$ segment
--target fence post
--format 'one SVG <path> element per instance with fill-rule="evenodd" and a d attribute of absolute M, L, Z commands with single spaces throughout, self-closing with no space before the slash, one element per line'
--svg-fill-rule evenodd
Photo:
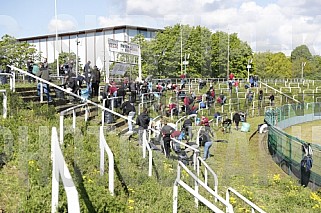
<path fill-rule="evenodd" d="M 6 91 L 3 91 L 3 118 L 6 118 L 7 116 L 7 96 Z"/>
<path fill-rule="evenodd" d="M 76 112 L 74 108 L 72 112 L 73 114 L 73 122 L 72 126 L 75 132 L 76 126 Z"/>
<path fill-rule="evenodd" d="M 143 158 L 146 158 L 146 130 L 144 129 L 145 130 L 140 130 L 138 131 L 143 131 L 142 145 L 143 153 Z"/>
<path fill-rule="evenodd" d="M 60 141 L 60 144 L 63 144 L 64 138 L 64 115 L 62 114 L 60 114 L 60 125 L 59 123 L 60 133 L 59 137 Z"/>
<path fill-rule="evenodd" d="M 174 183 L 173 190 L 173 213 L 177 213 L 178 209 L 178 184 L 180 183 L 178 183 L 180 180 L 180 166 L 178 163 L 177 170 L 177 177 Z"/>
<path fill-rule="evenodd" d="M 41 82 L 39 82 L 40 86 L 40 102 L 43 102 L 43 83 Z"/>

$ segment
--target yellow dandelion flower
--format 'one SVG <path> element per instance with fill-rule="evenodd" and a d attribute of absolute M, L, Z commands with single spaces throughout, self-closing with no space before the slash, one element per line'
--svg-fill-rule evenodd
<path fill-rule="evenodd" d="M 130 210 L 133 210 L 135 208 L 132 206 L 128 206 L 129 211 Z"/>
<path fill-rule="evenodd" d="M 281 179 L 280 176 L 280 174 L 275 174 L 273 177 L 273 182 L 275 183 L 279 183 Z"/>
<path fill-rule="evenodd" d="M 129 199 L 128 202 L 129 203 L 134 203 L 134 200 Z"/>
<path fill-rule="evenodd" d="M 235 204 L 236 203 L 236 199 L 234 197 L 230 197 L 230 204 Z"/>

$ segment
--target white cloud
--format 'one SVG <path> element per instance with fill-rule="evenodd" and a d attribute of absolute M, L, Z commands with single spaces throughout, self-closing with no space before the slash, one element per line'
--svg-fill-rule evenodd
<path fill-rule="evenodd" d="M 12 35 L 10 34 L 14 34 L 18 32 L 19 32 L 20 26 L 19 26 L 17 21 L 12 17 L 7 15 L 0 15 L 0 24 L 1 28 L 5 28 L 7 32 L 7 34 Z"/>
<path fill-rule="evenodd" d="M 321 18 L 318 14 L 321 8 L 321 1 L 317 0 L 299 0 L 295 1 L 291 0 L 260 1 L 248 0 L 231 0 L 227 1 L 219 0 L 192 0 L 188 1 L 180 0 L 151 0 L 147 1 L 143 0 L 127 0 L 126 4 L 125 14 L 115 16 L 103 17 L 99 17 L 98 21 L 100 26 L 109 26 L 127 24 L 131 25 L 161 28 L 168 25 L 179 23 L 205 26 L 214 31 L 219 30 L 228 31 L 231 33 L 237 33 L 242 40 L 248 42 L 254 51 L 271 51 L 275 52 L 282 51 L 288 55 L 296 46 L 303 44 L 308 45 L 312 53 L 320 54 L 317 50 L 321 48 L 321 37 L 319 34 L 321 27 Z"/>
<path fill-rule="evenodd" d="M 69 15 L 59 15 L 57 19 L 57 26 L 58 32 L 64 32 L 73 31 L 77 29 L 77 23 L 73 17 Z M 50 33 L 54 33 L 56 30 L 56 19 L 54 18 L 52 18 L 49 23 L 48 26 L 48 32 Z"/>

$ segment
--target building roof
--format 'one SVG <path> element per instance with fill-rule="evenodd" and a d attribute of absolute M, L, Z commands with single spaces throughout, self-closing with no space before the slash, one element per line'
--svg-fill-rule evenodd
<path fill-rule="evenodd" d="M 101 32 L 110 30 L 129 29 L 142 30 L 147 31 L 151 31 L 158 32 L 156 31 L 161 31 L 164 29 L 151 28 L 138 26 L 124 25 L 121 25 L 117 26 L 108 27 L 92 29 L 87 30 L 83 30 L 71 32 L 62 33 L 58 33 L 58 37 L 67 36 L 71 36 L 75 35 L 92 33 L 97 32 Z M 49 34 L 47 35 L 35 36 L 31 37 L 19 38 L 18 41 L 27 41 L 31 40 L 40 39 L 52 38 L 56 36 L 56 34 Z"/>

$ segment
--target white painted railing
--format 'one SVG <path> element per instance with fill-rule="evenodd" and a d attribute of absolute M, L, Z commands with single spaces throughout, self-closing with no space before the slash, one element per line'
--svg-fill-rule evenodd
<path fill-rule="evenodd" d="M 85 110 L 85 122 L 87 122 L 89 113 L 89 108 L 87 103 L 82 104 L 78 105 L 77 105 L 60 112 L 60 120 L 59 124 L 60 132 L 60 144 L 63 144 L 64 140 L 64 117 L 66 113 L 72 111 L 72 115 L 73 119 L 72 127 L 75 131 L 76 127 L 76 109 L 85 107 L 84 108 Z"/>
<path fill-rule="evenodd" d="M 104 156 L 105 152 L 107 153 L 108 157 L 108 178 L 109 190 L 112 196 L 113 194 L 114 196 L 114 156 L 110 148 L 106 142 L 104 134 L 104 131 L 102 126 L 100 126 L 99 140 L 100 154 L 100 175 L 103 176 L 105 168 L 104 167 L 105 158 Z"/>
<path fill-rule="evenodd" d="M 216 193 L 218 193 L 218 178 L 216 174 L 204 160 L 199 156 L 198 155 L 198 160 L 199 162 L 197 170 L 197 176 L 200 177 L 200 165 L 204 165 L 204 181 L 205 185 L 209 186 L 208 185 L 208 175 L 209 177 L 208 173 L 209 173 L 213 176 L 214 184 L 213 188 Z M 215 203 L 217 200 L 217 198 L 215 198 Z"/>
<path fill-rule="evenodd" d="M 204 129 L 203 125 L 202 127 L 201 125 L 200 128 L 199 128 L 197 133 L 196 144 L 199 146 L 200 133 L 202 129 Z"/>
<path fill-rule="evenodd" d="M 51 212 L 53 213 L 57 212 L 58 205 L 59 199 L 59 176 L 61 177 L 63 184 L 67 197 L 68 208 L 68 212 L 75 213 L 80 212 L 78 193 L 74 183 L 71 177 L 71 175 L 68 169 L 61 150 L 59 144 L 57 131 L 55 127 L 52 128 L 51 145 L 52 170 L 52 191 Z"/>
<path fill-rule="evenodd" d="M 267 88 L 269 88 L 282 95 L 298 103 L 299 103 L 301 102 L 297 100 L 292 97 L 291 97 L 288 95 L 270 86 L 260 81 L 259 80 L 260 86 L 261 88 L 262 86 L 262 85 L 266 87 Z"/>
<path fill-rule="evenodd" d="M 19 72 L 23 74 L 31 77 L 43 83 L 45 83 L 49 85 L 50 87 L 55 88 L 64 92 L 65 93 L 77 98 L 80 100 L 82 100 L 87 103 L 96 106 L 102 110 L 103 111 L 107 111 L 113 114 L 126 120 L 128 120 L 128 118 L 127 117 L 122 115 L 107 108 L 102 105 L 101 105 L 89 100 L 85 100 L 80 96 L 58 86 L 52 83 L 27 72 L 23 70 L 10 65 L 7 66 L 11 68 L 11 69 Z M 104 114 L 103 112 L 102 114 Z"/>
<path fill-rule="evenodd" d="M 200 185 L 209 193 L 226 207 L 226 212 L 230 213 L 234 213 L 233 208 L 231 204 L 223 198 L 220 196 L 203 182 L 194 174 L 180 161 L 178 161 L 177 172 L 177 177 L 174 184 L 173 189 L 173 211 L 174 213 L 178 212 L 178 186 L 181 186 L 198 200 L 200 201 L 213 211 L 216 212 L 223 213 L 224 211 L 220 209 L 211 202 L 204 197 L 196 190 L 186 184 L 181 178 L 181 169 L 185 170 L 189 175 L 192 179 L 193 178 L 197 185 Z"/>
<path fill-rule="evenodd" d="M 180 130 L 182 127 L 182 122 L 183 122 L 187 119 L 194 118 L 194 123 L 196 126 L 196 122 L 197 114 L 192 114 L 190 115 L 181 117 L 181 118 L 177 120 L 175 126 L 176 124 L 176 130 Z"/>
<path fill-rule="evenodd" d="M 15 92 L 15 73 L 13 72 L 11 73 L 0 73 L 0 76 L 9 76 L 9 80 L 10 90 L 14 92 Z"/>
<path fill-rule="evenodd" d="M 7 118 L 7 94 L 6 90 L 0 90 L 0 93 L 4 94 L 3 95 L 3 101 L 2 99 L 3 103 L 3 118 Z"/>
<path fill-rule="evenodd" d="M 146 149 L 147 149 L 149 157 L 148 166 L 149 164 L 148 169 L 148 176 L 152 176 L 152 162 L 153 160 L 152 151 L 149 144 L 147 140 L 147 130 L 144 130 L 143 135 L 143 145 L 142 143 L 143 151 L 143 158 L 146 158 Z"/>
<path fill-rule="evenodd" d="M 226 202 L 229 202 L 230 197 L 230 193 L 232 193 L 242 200 L 243 201 L 250 206 L 251 206 L 251 212 L 254 213 L 256 211 L 261 213 L 265 213 L 265 211 L 264 211 L 259 207 L 249 200 L 239 193 L 234 189 L 230 187 L 229 187 L 226 192 Z"/>

